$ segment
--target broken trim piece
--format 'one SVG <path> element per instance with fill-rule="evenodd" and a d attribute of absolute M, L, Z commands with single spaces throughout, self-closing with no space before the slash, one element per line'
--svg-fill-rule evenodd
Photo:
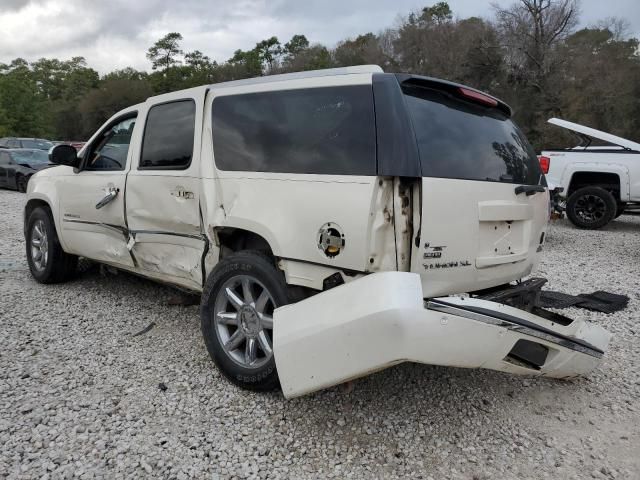
<path fill-rule="evenodd" d="M 529 336 L 535 337 L 596 358 L 600 358 L 604 355 L 603 351 L 585 341 L 579 339 L 566 336 L 530 322 L 528 320 L 517 318 L 511 315 L 478 307 L 469 306 L 465 307 L 457 305 L 450 304 L 441 300 L 429 300 L 426 305 L 427 309 L 483 322 L 489 324 L 507 328 Z"/>

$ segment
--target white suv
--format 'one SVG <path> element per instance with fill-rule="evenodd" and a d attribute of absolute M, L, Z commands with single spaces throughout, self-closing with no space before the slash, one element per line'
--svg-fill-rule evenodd
<path fill-rule="evenodd" d="M 33 276 L 42 283 L 61 281 L 72 276 L 78 255 L 202 294 L 202 332 L 212 359 L 230 380 L 243 387 L 262 391 L 281 385 L 287 398 L 320 389 L 405 361 L 564 377 L 586 373 L 600 361 L 610 335 L 599 327 L 541 310 L 534 303 L 544 279 L 509 284 L 530 274 L 543 247 L 549 197 L 536 156 L 501 101 L 470 88 L 431 78 L 383 73 L 379 67 L 363 66 L 274 76 L 205 86 L 153 97 L 114 115 L 90 140 L 80 153 L 63 144 L 52 149 L 51 160 L 61 165 L 36 174 L 30 181 L 25 216 L 26 253 Z"/>

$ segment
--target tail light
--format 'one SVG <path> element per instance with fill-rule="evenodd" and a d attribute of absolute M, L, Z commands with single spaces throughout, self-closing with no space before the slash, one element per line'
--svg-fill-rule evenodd
<path fill-rule="evenodd" d="M 550 158 L 545 156 L 540 156 L 539 158 L 539 162 L 542 170 L 544 174 L 547 174 L 549 170 L 550 166 Z"/>
<path fill-rule="evenodd" d="M 497 100 L 487 95 L 480 92 L 462 87 L 458 87 L 458 91 L 461 95 L 469 100 L 474 101 L 483 105 L 497 108 L 498 104 Z"/>

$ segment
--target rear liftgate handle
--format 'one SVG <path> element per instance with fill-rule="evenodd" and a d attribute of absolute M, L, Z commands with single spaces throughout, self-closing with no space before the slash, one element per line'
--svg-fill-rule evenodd
<path fill-rule="evenodd" d="M 96 209 L 100 209 L 115 199 L 119 192 L 119 188 L 113 187 L 109 187 L 106 194 L 95 206 Z"/>
<path fill-rule="evenodd" d="M 528 196 L 534 195 L 536 193 L 540 193 L 545 192 L 545 187 L 541 185 L 521 185 L 517 187 L 514 189 L 516 195 L 518 195 L 522 193 L 524 193 Z"/>

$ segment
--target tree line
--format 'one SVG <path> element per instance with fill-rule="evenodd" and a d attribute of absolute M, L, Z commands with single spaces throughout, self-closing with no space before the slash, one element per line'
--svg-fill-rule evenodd
<path fill-rule="evenodd" d="M 282 44 L 276 36 L 258 42 L 252 50 L 236 50 L 230 59 L 219 63 L 198 50 L 185 52 L 181 49 L 182 34 L 175 32 L 167 34 L 148 49 L 147 57 L 151 63 L 151 73 L 127 68 L 100 76 L 81 56 L 65 60 L 43 58 L 31 63 L 21 58 L 0 65 L 0 136 L 29 136 L 76 140 L 86 139 L 108 118 L 120 109 L 145 100 L 149 96 L 205 84 L 272 74 L 363 64 L 379 64 L 386 72 L 407 72 L 441 78 L 465 84 L 493 94 L 512 105 L 516 119 L 536 148 L 560 146 L 568 140 L 563 132 L 545 124 L 549 117 L 558 116 L 640 142 L 640 52 L 638 39 L 628 37 L 624 20 L 609 18 L 590 28 L 577 29 L 579 18 L 579 0 L 520 0 L 508 8 L 493 7 L 491 19 L 456 17 L 446 2 L 440 2 L 404 16 L 394 26 L 377 33 L 366 33 L 341 41 L 333 48 L 311 42 L 301 33 Z"/>

